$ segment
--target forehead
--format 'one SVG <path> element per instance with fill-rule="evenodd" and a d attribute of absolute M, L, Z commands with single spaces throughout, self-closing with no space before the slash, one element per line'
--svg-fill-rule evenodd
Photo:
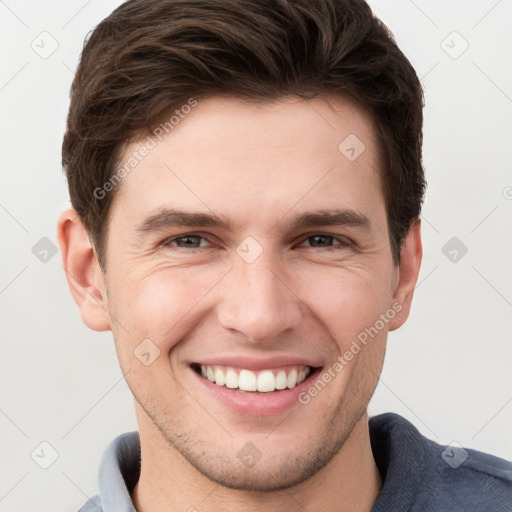
<path fill-rule="evenodd" d="M 377 147 L 371 116 L 351 97 L 325 97 L 308 100 L 289 97 L 270 102 L 251 103 L 233 98 L 211 98 L 198 101 L 197 105 L 173 124 L 172 130 L 158 138 L 153 137 L 154 145 L 120 183 L 115 201 L 123 211 L 128 205 L 142 214 L 158 207 L 169 206 L 182 209 L 222 211 L 236 216 L 252 214 L 270 219 L 271 210 L 281 214 L 299 205 L 305 209 L 316 206 L 321 200 L 325 207 L 353 207 L 373 196 L 373 209 L 383 206 Z M 121 164 L 138 152 L 148 139 L 143 137 L 125 149 Z"/>

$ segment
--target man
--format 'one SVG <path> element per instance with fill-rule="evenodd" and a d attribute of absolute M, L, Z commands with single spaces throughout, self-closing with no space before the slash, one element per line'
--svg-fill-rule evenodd
<path fill-rule="evenodd" d="M 99 471 L 99 492 L 80 511 L 308 510 L 373 511 L 512 510 L 512 464 L 477 451 L 449 452 L 458 464 L 446 464 L 441 446 L 425 438 L 406 420 L 392 413 L 368 419 L 367 408 L 382 369 L 387 333 L 406 322 L 421 262 L 420 213 L 425 185 L 421 161 L 423 96 L 417 75 L 384 26 L 361 0 L 283 1 L 134 0 L 123 4 L 95 29 L 85 46 L 73 85 L 63 156 L 73 208 L 60 215 L 58 233 L 68 282 L 85 324 L 96 331 L 112 330 L 121 367 L 134 398 L 139 431 L 118 437 L 106 450 Z"/>

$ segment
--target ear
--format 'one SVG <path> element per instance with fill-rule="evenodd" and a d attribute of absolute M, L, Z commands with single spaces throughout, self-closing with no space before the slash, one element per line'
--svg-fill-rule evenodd
<path fill-rule="evenodd" d="M 422 257 L 421 228 L 421 223 L 420 219 L 416 219 L 411 225 L 402 246 L 400 261 L 397 271 L 397 283 L 393 293 L 392 303 L 394 304 L 393 309 L 398 312 L 393 319 L 389 322 L 389 332 L 398 328 L 408 319 L 411 306 L 413 295 L 420 269 Z"/>
<path fill-rule="evenodd" d="M 58 220 L 58 240 L 62 256 L 63 266 L 71 293 L 81 312 L 82 321 L 90 328 L 97 331 L 103 331 L 110 330 L 110 322 L 104 277 L 95 252 L 85 229 L 75 209 L 68 209 L 61 214 Z"/>

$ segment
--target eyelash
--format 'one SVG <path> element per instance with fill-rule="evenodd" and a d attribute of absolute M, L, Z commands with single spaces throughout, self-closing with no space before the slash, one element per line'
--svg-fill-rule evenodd
<path fill-rule="evenodd" d="M 350 241 L 345 236 L 335 237 L 334 235 L 322 233 L 313 233 L 302 239 L 301 243 L 313 237 L 322 237 L 329 238 L 333 240 L 336 240 L 341 243 L 337 246 L 329 247 L 310 247 L 313 249 L 319 249 L 323 251 L 330 252 L 341 249 L 344 249 L 352 245 Z M 171 245 L 174 241 L 190 237 L 198 237 L 204 240 L 209 240 L 200 234 L 194 233 L 187 233 L 182 235 L 181 235 L 164 240 L 160 245 L 164 247 L 169 247 L 173 249 L 184 249 L 190 252 L 195 252 L 206 247 L 196 247 L 188 249 L 184 247 L 179 247 Z"/>

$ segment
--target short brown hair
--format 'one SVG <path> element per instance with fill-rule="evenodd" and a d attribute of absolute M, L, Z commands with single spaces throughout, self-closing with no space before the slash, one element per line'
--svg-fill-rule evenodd
<path fill-rule="evenodd" d="M 72 205 L 78 213 L 95 247 L 101 266 L 105 269 L 105 249 L 109 215 L 116 189 L 100 198 L 95 191 L 113 178 L 124 148 L 130 142 L 149 132 L 175 109 L 189 102 L 210 96 L 225 95 L 250 100 L 272 100 L 289 94 L 309 98 L 323 94 L 342 93 L 352 95 L 372 114 L 381 158 L 383 192 L 386 204 L 391 246 L 395 263 L 399 262 L 401 244 L 412 222 L 420 213 L 425 187 L 422 156 L 423 91 L 413 67 L 397 46 L 391 34 L 363 0 L 132 0 L 123 4 L 97 26 L 85 43 L 71 91 L 71 101 L 62 151 Z"/>

